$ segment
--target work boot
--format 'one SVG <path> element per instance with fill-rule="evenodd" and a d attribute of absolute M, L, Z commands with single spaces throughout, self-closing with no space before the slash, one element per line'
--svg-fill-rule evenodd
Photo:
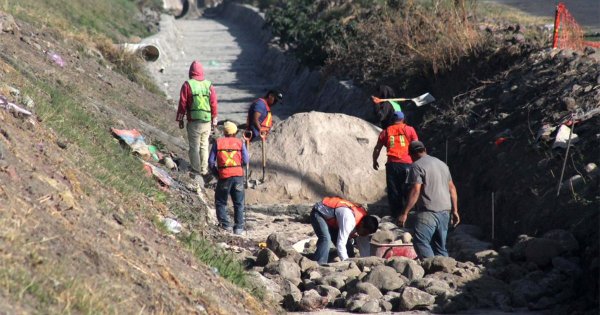
<path fill-rule="evenodd" d="M 222 226 L 224 225 L 219 225 L 219 228 L 224 231 L 227 232 L 231 233 L 233 230 L 234 229 L 230 226 L 228 227 Z"/>

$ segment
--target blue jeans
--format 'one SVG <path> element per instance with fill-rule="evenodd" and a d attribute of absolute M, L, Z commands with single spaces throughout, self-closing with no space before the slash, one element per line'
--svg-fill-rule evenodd
<path fill-rule="evenodd" d="M 388 199 L 391 217 L 398 218 L 403 209 L 405 203 L 404 202 L 408 192 L 406 181 L 407 181 L 408 174 L 411 164 L 388 162 L 386 165 L 386 179 Z"/>
<path fill-rule="evenodd" d="M 450 215 L 450 211 L 438 211 L 440 212 L 424 210 L 426 211 L 417 211 L 416 215 L 415 232 L 413 241 L 415 250 L 420 258 L 426 258 L 436 256 L 449 256 L 446 247 L 446 239 L 448 230 Z"/>
<path fill-rule="evenodd" d="M 325 219 L 314 207 L 310 214 L 311 224 L 318 238 L 316 251 L 313 258 L 321 265 L 328 263 L 330 245 L 332 242 L 336 245 L 339 230 L 335 228 L 330 228 L 327 224 Z M 353 239 L 349 238 L 346 246 L 349 257 L 353 257 L 354 250 L 352 240 Z"/>
<path fill-rule="evenodd" d="M 236 176 L 223 179 L 219 179 L 215 191 L 215 203 L 218 221 L 221 227 L 225 228 L 229 228 L 231 225 L 228 214 L 227 207 L 228 196 L 230 195 L 233 201 L 234 209 L 235 230 L 244 230 L 244 200 L 245 196 L 244 185 L 244 176 Z"/>

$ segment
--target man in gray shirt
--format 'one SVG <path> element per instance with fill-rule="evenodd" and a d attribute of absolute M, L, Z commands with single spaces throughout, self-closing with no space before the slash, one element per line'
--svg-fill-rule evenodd
<path fill-rule="evenodd" d="M 426 258 L 436 256 L 449 256 L 445 245 L 449 222 L 455 226 L 460 222 L 457 203 L 457 192 L 448 167 L 444 162 L 427 154 L 424 144 L 419 141 L 412 141 L 409 146 L 409 153 L 414 161 L 409 172 L 409 182 L 412 186 L 407 203 L 399 219 L 399 225 L 404 226 L 410 211 L 418 202 L 419 208 L 416 214 L 415 230 L 413 243 L 419 258 Z"/>

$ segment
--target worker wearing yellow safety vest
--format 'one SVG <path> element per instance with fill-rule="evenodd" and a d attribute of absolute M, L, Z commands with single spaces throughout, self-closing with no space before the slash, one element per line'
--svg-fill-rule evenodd
<path fill-rule="evenodd" d="M 271 109 L 277 102 L 282 100 L 283 96 L 282 93 L 276 90 L 270 90 L 265 96 L 264 98 L 260 98 L 253 102 L 248 111 L 247 122 L 247 127 L 246 129 L 252 132 L 252 141 L 260 140 L 260 133 L 263 132 L 268 134 L 270 131 L 273 123 Z"/>
<path fill-rule="evenodd" d="M 209 172 L 208 168 L 209 138 L 211 131 L 217 124 L 217 96 L 211 81 L 205 79 L 202 64 L 198 61 L 194 61 L 191 65 L 189 71 L 189 80 L 182 85 L 180 93 L 180 97 L 176 120 L 179 122 L 179 126 L 182 130 L 185 124 L 183 119 L 187 115 L 187 130 L 189 145 L 189 157 L 193 174 L 199 174 L 203 176 L 205 182 L 211 181 L 212 177 Z"/>
<path fill-rule="evenodd" d="M 326 264 L 329 259 L 329 251 L 330 243 L 333 241 L 337 249 L 338 256 L 342 261 L 354 256 L 354 245 L 358 246 L 361 256 L 370 256 L 370 248 L 368 235 L 376 232 L 378 228 L 378 221 L 376 217 L 369 215 L 364 207 L 360 205 L 339 197 L 326 197 L 322 200 L 314 205 L 310 215 L 312 225 L 316 235 L 318 238 L 316 251 L 313 258 L 320 264 Z"/>
<path fill-rule="evenodd" d="M 249 157 L 247 149 L 244 142 L 240 139 L 236 137 L 237 127 L 234 123 L 227 121 L 224 124 L 224 132 L 225 136 L 217 139 L 212 147 L 209 159 L 209 168 L 218 175 L 218 182 L 215 191 L 215 204 L 219 226 L 228 231 L 232 230 L 228 215 L 227 206 L 228 196 L 231 195 L 234 207 L 234 221 L 233 232 L 238 235 L 242 234 L 244 230 L 244 199 L 245 195 L 244 186 L 244 171 L 243 166 L 249 162 Z"/>

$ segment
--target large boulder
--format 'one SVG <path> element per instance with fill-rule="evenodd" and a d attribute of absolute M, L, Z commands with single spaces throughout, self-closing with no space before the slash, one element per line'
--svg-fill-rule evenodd
<path fill-rule="evenodd" d="M 274 233 L 269 235 L 267 239 L 267 248 L 271 250 L 280 258 L 289 257 L 298 263 L 301 258 L 303 256 L 294 249 L 293 249 L 292 245 L 289 241 L 283 234 L 279 233 Z"/>
<path fill-rule="evenodd" d="M 384 244 L 388 244 L 394 242 L 396 238 L 396 236 L 394 232 L 389 230 L 383 230 L 379 229 L 377 232 L 372 235 L 371 241 L 375 243 Z"/>
<path fill-rule="evenodd" d="M 322 296 L 327 298 L 329 302 L 329 305 L 333 305 L 333 304 L 337 297 L 341 295 L 341 291 L 338 289 L 334 287 L 326 285 L 320 285 L 316 287 L 317 292 Z"/>
<path fill-rule="evenodd" d="M 406 287 L 403 291 L 400 298 L 400 309 L 404 311 L 431 307 L 435 302 L 435 297 L 432 295 L 413 287 Z"/>
<path fill-rule="evenodd" d="M 525 255 L 525 251 L 529 242 L 534 239 L 534 238 L 524 234 L 518 236 L 516 241 L 512 248 L 511 258 L 514 260 L 519 261 L 525 260 L 526 256 Z"/>
<path fill-rule="evenodd" d="M 274 252 L 267 248 L 264 248 L 259 251 L 257 255 L 256 261 L 256 265 L 259 266 L 263 266 L 263 267 L 271 263 L 278 261 L 279 259 L 278 257 Z"/>
<path fill-rule="evenodd" d="M 332 263 L 328 264 L 329 267 L 331 267 L 335 268 L 335 273 L 338 274 L 345 276 L 348 278 L 354 278 L 358 277 L 361 273 L 361 271 L 358 267 L 356 263 L 353 261 L 347 260 L 342 262 Z"/>
<path fill-rule="evenodd" d="M 360 313 L 364 313 L 368 314 L 375 313 L 379 313 L 381 310 L 380 301 L 378 300 L 370 300 L 365 303 L 362 306 L 360 310 Z"/>
<path fill-rule="evenodd" d="M 363 279 L 364 282 L 368 282 L 372 284 L 382 292 L 394 291 L 399 289 L 406 284 L 406 280 L 405 280 L 392 268 L 388 266 L 376 266 Z"/>
<path fill-rule="evenodd" d="M 457 264 L 456 260 L 454 258 L 450 257 L 438 256 L 434 256 L 436 257 L 432 257 L 424 259 L 422 263 L 422 267 L 424 268 L 426 274 L 429 274 L 441 271 L 441 272 L 450 273 L 453 271 Z"/>
<path fill-rule="evenodd" d="M 338 289 L 341 289 L 345 285 L 347 278 L 346 276 L 339 274 L 332 274 L 315 280 L 316 283 L 322 285 L 326 285 L 334 287 Z"/>
<path fill-rule="evenodd" d="M 357 294 L 366 294 L 369 298 L 374 299 L 378 299 L 383 296 L 379 289 L 372 284 L 367 282 L 360 282 L 355 280 L 346 286 L 346 290 L 350 296 Z"/>
<path fill-rule="evenodd" d="M 289 258 L 283 258 L 264 267 L 264 273 L 274 275 L 278 275 L 285 279 L 289 280 L 297 286 L 301 281 L 301 272 L 300 268 L 297 263 Z"/>
<path fill-rule="evenodd" d="M 316 311 L 325 307 L 326 307 L 329 302 L 327 298 L 320 295 L 315 289 L 303 292 L 302 297 L 298 305 L 298 310 L 308 312 Z"/>
<path fill-rule="evenodd" d="M 549 265 L 552 261 L 552 259 L 560 254 L 561 249 L 560 244 L 556 241 L 551 239 L 541 238 L 535 238 L 528 242 L 525 250 L 525 254 L 527 262 L 532 262 L 541 267 Z"/>
<path fill-rule="evenodd" d="M 376 266 L 382 265 L 385 263 L 385 259 L 380 257 L 372 256 L 367 257 L 353 258 L 348 259 L 355 262 L 361 271 L 364 271 L 365 267 L 368 268 L 372 268 Z"/>
<path fill-rule="evenodd" d="M 283 301 L 282 303 L 284 308 L 289 311 L 295 311 L 299 302 L 302 298 L 302 293 L 298 287 L 288 280 L 283 280 L 281 286 L 281 291 L 280 293 L 283 297 Z"/>
<path fill-rule="evenodd" d="M 301 271 L 304 274 L 309 272 L 310 271 L 319 269 L 319 265 L 317 262 L 310 259 L 306 257 L 301 257 L 298 264 L 299 264 Z"/>
<path fill-rule="evenodd" d="M 397 273 L 401 274 L 406 277 L 411 281 L 416 279 L 423 278 L 425 272 L 423 268 L 414 260 L 404 257 L 391 257 L 386 261 L 386 265 L 394 268 Z"/>
<path fill-rule="evenodd" d="M 571 253 L 579 250 L 579 244 L 572 233 L 568 231 L 560 229 L 556 229 L 547 232 L 541 237 L 553 240 L 558 242 L 561 252 L 569 252 Z"/>
<path fill-rule="evenodd" d="M 353 312 L 360 312 L 362 306 L 370 300 L 369 296 L 365 294 L 355 294 L 346 299 L 346 303 L 345 307 L 348 311 Z"/>

